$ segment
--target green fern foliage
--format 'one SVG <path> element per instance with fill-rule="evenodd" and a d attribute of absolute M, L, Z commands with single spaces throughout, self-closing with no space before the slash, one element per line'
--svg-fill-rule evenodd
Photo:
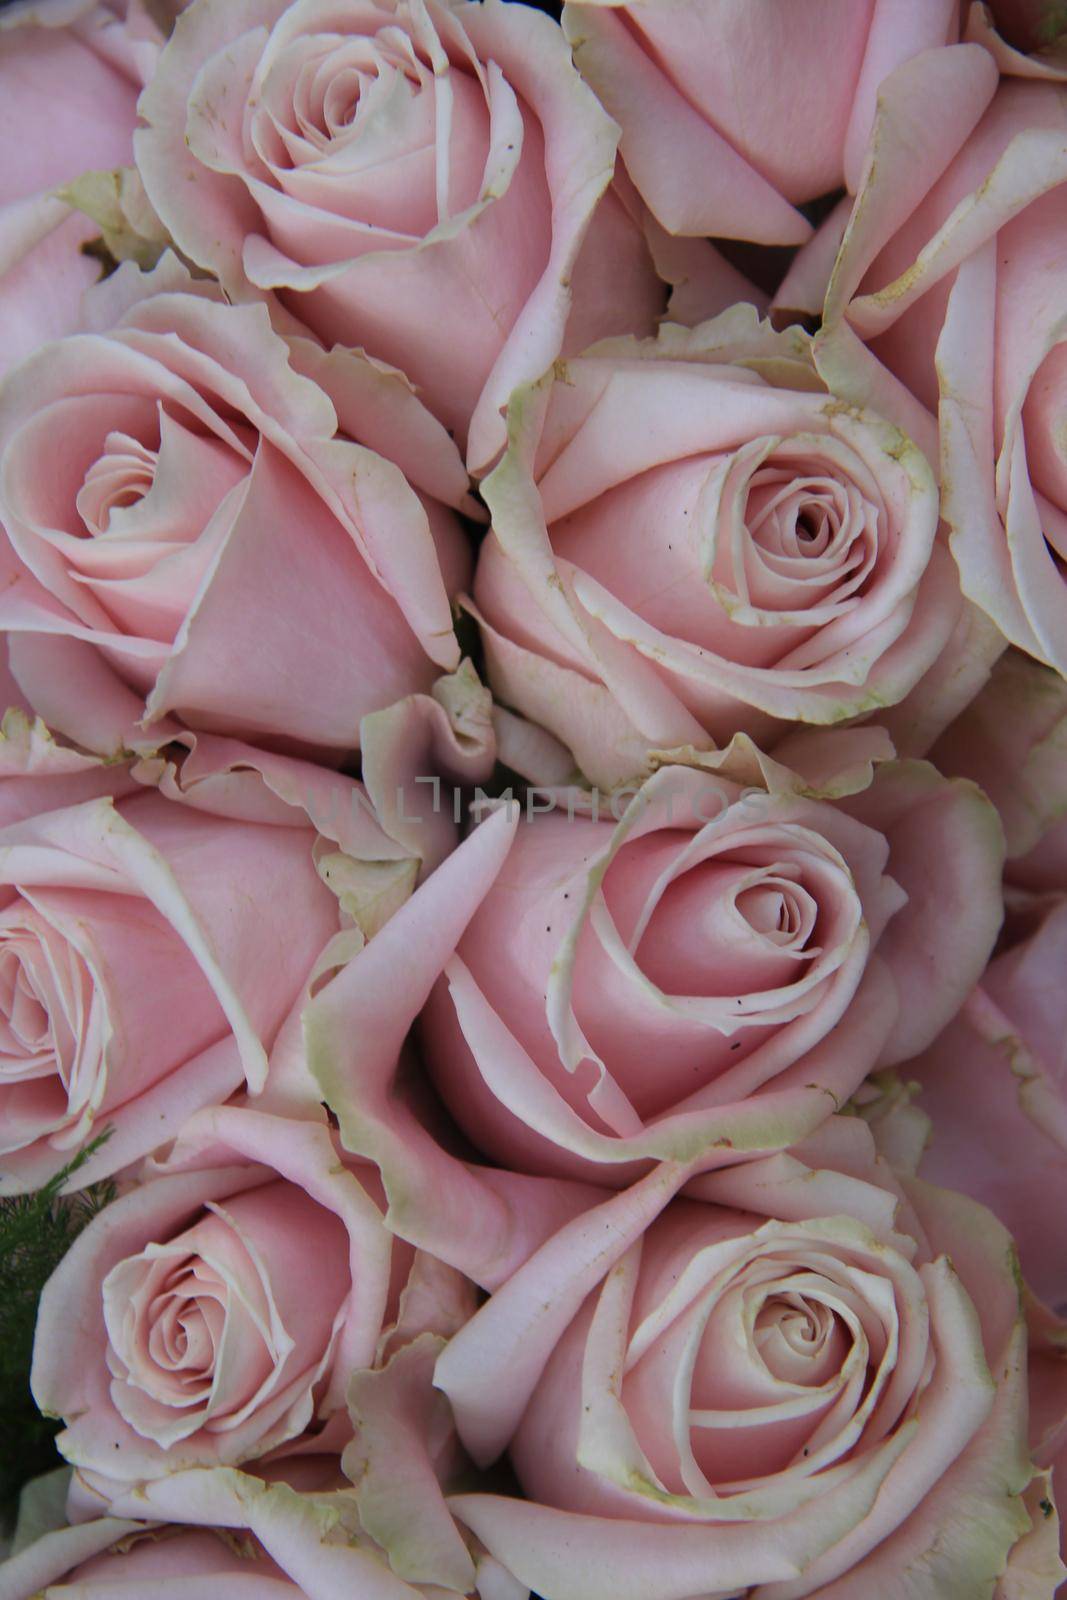
<path fill-rule="evenodd" d="M 43 1188 L 31 1194 L 0 1200 L 0 1527 L 10 1525 L 17 1508 L 18 1495 L 23 1482 L 58 1465 L 53 1440 L 61 1424 L 40 1415 L 30 1393 L 29 1379 L 38 1301 L 45 1283 L 81 1229 L 114 1195 L 114 1184 L 104 1182 L 67 1197 L 60 1194 L 66 1184 L 105 1141 L 110 1130 L 105 1130 Z"/>

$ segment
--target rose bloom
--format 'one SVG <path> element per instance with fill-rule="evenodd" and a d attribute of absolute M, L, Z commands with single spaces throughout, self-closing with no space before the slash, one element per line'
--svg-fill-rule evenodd
<path fill-rule="evenodd" d="M 804 1148 L 701 1178 L 672 1200 L 675 1184 L 651 1180 L 595 1208 L 537 1252 L 455 1337 L 437 1364 L 436 1381 L 451 1398 L 462 1437 L 482 1464 L 506 1448 L 527 1501 L 467 1492 L 448 1501 L 455 1515 L 519 1578 L 547 1600 L 678 1600 L 705 1595 L 785 1600 L 907 1595 L 914 1600 L 1051 1592 L 1065 1570 L 1051 1551 L 1051 1583 L 1023 1590 L 996 1587 L 1018 1544 L 1042 1535 L 1045 1512 L 1024 1496 L 1035 1476 L 1027 1448 L 1026 1330 L 1009 1237 L 985 1209 L 878 1160 L 868 1126 L 856 1117 L 834 1120 Z"/>
<path fill-rule="evenodd" d="M 1006 835 L 1005 881 L 1012 904 L 1022 908 L 1067 891 L 1067 803 L 1064 796 L 1067 768 L 1067 682 L 1056 672 L 1011 649 L 1003 654 L 992 670 L 988 683 L 933 747 L 931 758 L 942 772 L 967 778 L 978 784 L 995 805 Z"/>
<path fill-rule="evenodd" d="M 585 255 L 579 255 L 598 201 L 613 175 L 617 130 L 575 71 L 559 27 L 528 7 L 463 0 L 368 0 L 342 5 L 335 0 L 264 0 L 236 8 L 227 0 L 197 0 L 182 18 L 139 109 L 150 126 L 137 136 L 137 157 L 150 198 L 184 254 L 215 272 L 233 297 L 271 291 L 327 341 L 362 347 L 403 369 L 466 450 L 473 471 L 484 469 L 505 442 L 500 413 L 514 385 L 535 377 L 558 355 L 565 333 L 572 348 L 610 332 L 650 325 L 663 300 L 639 229 L 613 193 L 598 209 Z"/>
<path fill-rule="evenodd" d="M 74 212 L 55 192 L 89 170 L 112 170 L 132 163 L 137 94 L 150 75 L 164 40 L 157 22 L 177 6 L 155 5 L 152 13 L 138 0 L 18 0 L 0 12 L 0 144 L 9 154 L 0 173 L 0 373 L 24 359 L 41 344 L 78 327 L 82 293 L 99 277 L 99 266 L 81 248 L 100 231 L 86 216 Z"/>
<path fill-rule="evenodd" d="M 1067 163 L 1063 137 L 1067 86 L 998 76 L 992 56 L 974 43 L 911 61 L 885 89 L 873 138 L 869 169 L 855 204 L 827 296 L 827 322 L 845 321 L 930 409 L 940 409 L 942 505 L 965 594 L 984 609 L 1011 643 L 1062 671 L 1067 667 L 1067 594 L 1061 569 L 1067 542 L 1067 480 L 1060 429 L 1066 382 L 1061 263 L 1067 243 Z M 921 147 L 911 145 L 917 97 L 925 106 Z"/>
<path fill-rule="evenodd" d="M 31 1381 L 37 1404 L 67 1423 L 57 1442 L 85 1490 L 106 1506 L 134 1485 L 197 1467 L 231 1466 L 276 1454 L 337 1454 L 352 1434 L 345 1394 L 353 1371 L 374 1365 L 379 1347 L 398 1319 L 410 1321 L 401 1292 L 411 1284 L 423 1317 L 429 1299 L 436 1331 L 448 1335 L 473 1308 L 463 1279 L 437 1264 L 436 1295 L 427 1296 L 418 1257 L 389 1233 L 382 1222 L 377 1175 L 345 1165 L 326 1126 L 232 1107 L 205 1110 L 189 1121 L 171 1154 L 95 1217 L 64 1258 L 42 1293 Z"/>
<path fill-rule="evenodd" d="M 1009 917 L 1010 941 L 989 965 L 961 1013 L 906 1070 L 923 1087 L 920 1103 L 932 1119 L 931 1172 L 982 1200 L 997 1212 L 1014 1234 L 1028 1278 L 1048 1302 L 1067 1315 L 1067 1091 L 1063 1055 L 1067 1008 L 1063 993 L 1067 948 L 1067 888 L 1065 884 L 1054 902 Z"/>
<path fill-rule="evenodd" d="M 956 24 L 956 0 L 746 0 L 567 0 L 562 19 L 580 71 L 622 128 L 620 150 L 629 174 L 655 217 L 671 234 L 720 236 L 782 246 L 804 243 L 812 229 L 797 207 L 846 185 L 853 190 L 862 166 L 879 86 L 890 71 L 915 54 L 949 42 Z"/>
<path fill-rule="evenodd" d="M 667 326 L 657 340 L 608 342 L 516 394 L 510 407 L 510 451 L 483 486 L 494 528 L 480 554 L 475 586 L 491 683 L 498 698 L 559 736 L 591 781 L 607 786 L 633 774 L 649 749 L 707 745 L 742 728 L 761 738 L 788 721 L 830 723 L 899 701 L 935 661 L 954 628 L 960 600 L 949 556 L 935 541 L 938 495 L 925 457 L 892 423 L 829 395 L 807 336 L 796 328 L 778 335 L 745 305 L 691 332 Z"/>
<path fill-rule="evenodd" d="M 390 1571 L 387 1557 L 369 1540 L 359 1518 L 355 1492 L 339 1471 L 336 1457 L 294 1456 L 263 1468 L 263 1477 L 229 1468 L 192 1469 L 130 1489 L 122 1498 L 122 1512 L 79 1522 L 76 1492 L 70 1499 L 71 1526 L 56 1517 L 56 1507 L 39 1505 L 51 1480 L 32 1481 L 23 1491 L 20 1509 L 41 1530 L 32 1545 L 15 1536 L 16 1555 L 0 1568 L 0 1595 L 5 1600 L 36 1600 L 40 1595 L 86 1600 L 141 1600 L 148 1591 L 181 1600 L 350 1600 L 355 1593 L 377 1600 L 415 1600 L 448 1592 L 445 1582 L 421 1591 Z M 492 1569 L 500 1580 L 507 1577 L 488 1556 L 478 1556 L 479 1578 Z M 515 1600 L 525 1599 L 514 1582 Z"/>
<path fill-rule="evenodd" d="M 105 1128 L 110 1135 L 71 1180 L 76 1187 L 122 1168 L 173 1136 L 191 1113 L 245 1087 L 262 1092 L 271 1060 L 271 1090 L 318 1106 L 293 1077 L 300 1011 L 316 963 L 338 939 L 350 951 L 361 915 L 367 930 L 412 888 L 420 864 L 409 838 L 385 808 L 378 815 L 362 785 L 323 768 L 205 736 L 182 761 L 141 765 L 136 782 L 127 766 L 112 768 L 51 743 L 45 730 L 9 712 L 0 744 L 0 883 L 0 1189 L 10 1192 L 41 1186 Z"/>
<path fill-rule="evenodd" d="M 903 1070 L 922 1088 L 918 1103 L 932 1123 L 925 1169 L 936 1182 L 952 1184 L 990 1207 L 1012 1232 L 1028 1282 L 1044 1302 L 1033 1319 L 1031 1395 L 1036 1460 L 1052 1470 L 1058 1503 L 1067 1491 L 1067 1399 L 1063 1353 L 1067 1343 L 1067 1120 L 1067 1079 L 1064 1074 L 1063 1043 L 1067 1022 L 1063 977 L 1067 951 L 1067 825 L 1063 816 L 1067 773 L 1067 685 L 1059 674 L 1012 650 L 997 663 L 988 686 L 936 745 L 933 756 L 940 768 L 978 780 L 996 805 L 1006 833 L 1005 925 L 994 956 L 960 1012 L 932 1044 Z"/>
<path fill-rule="evenodd" d="M 421 1006 L 421 1055 L 444 1102 L 474 1147 L 505 1168 L 619 1184 L 657 1160 L 710 1156 L 714 1165 L 795 1142 L 845 1101 L 872 1067 L 908 1058 L 932 1040 L 958 1008 L 983 968 L 1000 922 L 1001 837 L 993 809 L 972 785 L 945 781 L 925 762 L 887 762 L 871 783 L 871 762 L 890 753 L 883 735 L 866 731 L 818 738 L 797 775 L 760 757 L 741 739 L 705 771 L 665 766 L 619 807 L 620 821 L 583 814 L 578 791 L 560 791 L 555 809 L 519 823 L 503 809 L 486 819 L 313 1001 L 306 1014 L 310 1065 L 350 1147 L 379 1162 L 398 1206 L 412 1202 L 412 1164 L 445 1173 L 443 1153 L 426 1147 L 404 1113 L 396 1053 Z M 417 1207 L 421 1217 L 436 1203 L 432 1184 Z M 404 982 L 389 978 L 403 959 Z"/>
<path fill-rule="evenodd" d="M 91 1523 L 72 1531 L 84 1545 L 106 1538 L 113 1547 L 55 1573 L 44 1588 L 37 1581 L 38 1571 L 30 1569 L 26 1583 L 22 1583 L 20 1567 L 44 1565 L 47 1552 L 34 1549 L 7 1573 L 0 1566 L 0 1593 L 10 1600 L 135 1600 L 149 1592 L 163 1600 L 258 1600 L 306 1600 L 307 1591 L 288 1580 L 283 1569 L 261 1551 L 240 1550 L 216 1532 L 174 1528 L 142 1533 L 141 1525 L 108 1518 L 98 1529 Z"/>
<path fill-rule="evenodd" d="M 1063 1046 L 1067 1017 L 1063 978 L 1067 962 L 1067 827 L 1064 822 L 1064 790 L 1067 779 L 1067 685 L 1058 675 L 1013 651 L 998 663 L 989 686 L 940 741 L 934 753 L 938 764 L 981 782 L 998 807 L 1009 843 L 1004 882 L 1008 913 L 997 951 L 958 1017 L 906 1071 L 922 1085 L 921 1105 L 934 1121 L 929 1163 L 935 1177 L 975 1195 L 995 1210 L 1016 1236 L 1027 1278 L 1050 1304 L 1067 1313 L 1067 1083 Z"/>
<path fill-rule="evenodd" d="M 53 729 L 100 753 L 167 742 L 176 726 L 169 713 L 198 728 L 294 742 L 331 753 L 355 746 L 362 716 L 420 689 L 460 660 L 447 595 L 462 583 L 468 557 L 460 524 L 443 503 L 466 504 L 467 478 L 455 447 L 399 375 L 339 350 L 329 355 L 304 338 L 287 342 L 272 330 L 265 307 L 223 305 L 217 285 L 195 281 L 169 256 L 149 275 L 126 266 L 93 293 L 91 312 L 99 329 L 48 346 L 7 377 L 0 399 L 0 561 L 5 577 L 0 626 L 9 630 L 10 668 L 29 701 Z"/>
<path fill-rule="evenodd" d="M 379 1339 L 374 1366 L 355 1367 L 347 1383 L 352 1439 L 341 1456 L 322 1454 L 324 1435 L 303 1439 L 239 1469 L 215 1466 L 177 1470 L 145 1482 L 109 1483 L 109 1519 L 135 1518 L 141 1523 L 196 1525 L 238 1532 L 248 1555 L 268 1555 L 312 1600 L 347 1600 L 353 1593 L 397 1600 L 478 1594 L 498 1600 L 526 1600 L 527 1592 L 484 1551 L 463 1536 L 447 1508 L 441 1487 L 455 1480 L 471 1482 L 470 1462 L 459 1446 L 447 1399 L 433 1387 L 434 1363 L 453 1332 L 474 1312 L 470 1282 L 424 1252 L 414 1252 L 394 1237 L 389 1316 L 397 1315 Z M 64 1570 L 75 1531 L 61 1527 L 24 1559 L 34 1572 Z M 90 1514 L 99 1525 L 99 1501 L 79 1473 L 73 1479 L 65 1510 L 73 1523 Z M 397 1512 L 415 1491 L 420 1512 L 416 1523 L 398 1520 Z M 361 1176 L 381 1192 L 367 1168 Z"/>

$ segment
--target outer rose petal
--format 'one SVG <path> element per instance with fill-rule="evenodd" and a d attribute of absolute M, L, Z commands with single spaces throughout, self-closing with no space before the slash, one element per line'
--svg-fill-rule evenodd
<path fill-rule="evenodd" d="M 63 203 L 44 197 L 5 208 L 0 214 L 0 373 L 10 370 L 29 357 L 41 345 L 75 331 L 80 324 L 82 296 L 98 277 L 98 267 L 80 248 L 98 233 L 91 220 L 69 213 Z"/>
<path fill-rule="evenodd" d="M 990 102 L 997 83 L 996 68 L 982 49 L 969 45 L 927 52 L 898 68 L 881 88 L 881 110 L 874 126 L 864 172 L 827 295 L 825 311 L 827 321 L 834 322 L 855 293 L 867 269 L 898 227 L 909 217 L 956 154 Z M 909 144 L 911 159 L 905 164 L 900 156 L 908 127 L 922 140 L 919 147 Z M 919 125 L 914 114 L 920 103 L 928 113 Z"/>
<path fill-rule="evenodd" d="M 476 785 L 489 779 L 496 757 L 490 697 L 466 660 L 457 673 L 436 679 L 429 695 L 411 696 L 365 718 L 360 729 L 362 784 L 297 758 L 257 750 L 233 740 L 187 733 L 175 740 L 190 750 L 179 766 L 163 757 L 144 758 L 134 770 L 139 781 L 158 784 L 166 795 L 214 813 L 299 826 L 308 818 L 321 836 L 336 843 L 347 856 L 370 865 L 421 861 L 426 871 L 438 864 L 455 846 L 459 834 L 451 810 L 441 797 L 441 782 Z"/>
<path fill-rule="evenodd" d="M 22 148 L 25 159 L 6 164 L 0 190 L 0 205 L 52 189 L 89 168 L 113 168 L 129 162 L 138 86 L 94 51 L 90 43 L 73 29 L 40 28 L 31 24 L 0 28 L 0 135 L 7 148 Z M 47 105 L 47 133 L 38 120 Z"/>
<path fill-rule="evenodd" d="M 1031 1519 L 1031 1532 L 1023 1536 L 1010 1553 L 1007 1566 L 998 1583 L 994 1600 L 1040 1600 L 1041 1596 L 1057 1593 L 1059 1585 L 1067 1576 L 1067 1570 L 1060 1556 L 1060 1520 L 1056 1512 L 1050 1475 L 1036 1475 L 1025 1494 L 1024 1500 Z"/>
<path fill-rule="evenodd" d="M 389 1552 L 393 1570 L 411 1582 L 435 1583 L 466 1593 L 475 1586 L 474 1564 L 445 1506 L 430 1451 L 454 1432 L 447 1405 L 432 1385 L 434 1361 L 446 1341 L 425 1334 L 396 1353 L 381 1371 L 355 1373 L 348 1392 L 357 1436 L 345 1453 L 343 1467 L 355 1484 L 361 1519 L 368 1532 Z M 419 1508 L 419 1516 L 412 1518 L 412 1506 Z"/>
<path fill-rule="evenodd" d="M 930 763 L 904 762 L 881 768 L 869 790 L 845 803 L 847 809 L 884 832 L 890 843 L 893 874 L 908 894 L 908 905 L 890 924 L 879 948 L 889 962 L 902 1000 L 899 1018 L 882 1055 L 883 1064 L 897 1063 L 925 1048 L 957 1011 L 983 970 L 995 943 L 1003 913 L 1000 881 L 1003 862 L 1003 836 L 995 810 L 975 786 L 964 783 L 947 784 Z M 950 960 L 943 944 L 950 929 L 953 946 Z"/>
<path fill-rule="evenodd" d="M 624 131 L 620 149 L 630 174 L 651 210 L 670 233 L 729 237 L 775 244 L 801 244 L 810 232 L 794 206 L 846 184 L 855 189 L 881 82 L 896 65 L 917 53 L 946 43 L 955 20 L 951 2 L 793 6 L 787 14 L 772 4 L 737 11 L 729 5 L 622 4 L 617 0 L 570 0 L 562 18 L 579 67 Z M 819 78 L 824 92 L 817 109 L 799 86 Z M 835 70 L 827 83 L 822 63 L 827 49 L 835 51 Z M 638 116 L 635 107 L 654 108 Z"/>
<path fill-rule="evenodd" d="M 39 718 L 32 721 L 16 706 L 4 713 L 0 727 L 0 825 L 6 826 L 44 812 L 108 795 L 117 798 L 136 791 L 137 785 L 130 773 L 56 743 L 45 724 Z"/>
<path fill-rule="evenodd" d="M 107 1517 L 71 1527 L 52 1530 L 0 1564 L 0 1600 L 29 1600 L 85 1562 L 142 1528 L 141 1521 Z"/>
<path fill-rule="evenodd" d="M 82 6 L 93 17 L 82 20 L 70 6 L 8 6 L 0 23 L 0 144 L 22 150 L 22 160 L 7 162 L 0 178 L 0 375 L 48 341 L 76 330 L 83 293 L 99 276 L 98 267 L 81 249 L 99 231 L 87 218 L 74 214 L 53 192 L 88 168 L 114 169 L 131 161 L 138 88 L 163 39 L 156 26 L 134 6 L 129 17 L 105 5 Z"/>
<path fill-rule="evenodd" d="M 1067 1229 L 1064 1220 L 1067 1185 L 1063 1163 L 1064 1118 L 1059 1086 L 1051 1085 L 1046 1106 L 1040 1092 L 1046 1074 L 1010 1018 L 978 990 L 959 1017 L 913 1065 L 922 1090 L 921 1104 L 933 1120 L 933 1137 L 924 1170 L 935 1180 L 961 1188 L 987 1204 L 1012 1229 L 1029 1282 L 1050 1305 L 1067 1305 Z"/>
<path fill-rule="evenodd" d="M 1067 779 L 1067 688 L 1058 674 L 1012 651 L 1002 657 L 993 670 L 989 684 L 955 720 L 932 750 L 931 758 L 943 773 L 967 777 L 982 787 L 995 804 L 1004 829 L 1011 872 L 1059 824 L 1065 811 L 1064 784 Z M 1031 879 L 1033 888 L 1065 886 L 1054 875 L 1045 882 Z"/>
<path fill-rule="evenodd" d="M 943 506 L 964 594 L 988 614 L 1008 640 L 1039 659 L 1063 666 L 1062 640 L 1067 606 L 1053 551 L 1062 537 L 1063 508 L 1048 430 L 1049 405 L 1055 410 L 1066 311 L 1057 264 L 1062 252 L 1062 192 L 1067 176 L 1061 72 L 995 79 L 990 69 L 1003 52 L 966 44 L 909 62 L 886 81 L 869 166 L 849 223 L 827 297 L 826 316 L 833 326 L 844 316 L 927 406 L 940 394 Z M 917 163 L 910 131 L 917 122 L 910 108 L 918 94 L 940 90 L 937 116 L 923 118 L 925 148 Z M 980 325 L 989 336 L 975 341 L 970 332 Z M 967 38 L 985 36 L 971 26 Z"/>
<path fill-rule="evenodd" d="M 567 776 L 574 767 L 604 788 L 613 789 L 645 770 L 658 741 L 635 726 L 608 687 L 571 668 L 562 666 L 540 651 L 527 649 L 494 628 L 469 602 L 467 608 L 479 623 L 489 680 L 497 698 L 509 706 L 522 707 L 529 723 L 545 733 L 553 752 L 561 748 L 570 754 Z M 686 717 L 667 725 L 679 744 L 701 748 L 710 747 L 713 741 L 694 719 Z M 525 774 L 539 784 L 555 782 L 555 770 L 540 760 L 532 772 Z"/>
<path fill-rule="evenodd" d="M 483 1307 L 476 1325 L 473 1321 L 448 1344 L 437 1362 L 434 1382 L 450 1396 L 464 1445 L 481 1466 L 492 1462 L 504 1449 L 520 1421 L 553 1348 L 593 1288 L 615 1265 L 694 1173 L 704 1170 L 699 1156 L 686 1163 L 662 1162 L 633 1186 L 582 1211 L 530 1255 Z M 544 1292 L 546 1284 L 552 1283 L 554 1293 L 546 1300 Z"/>
<path fill-rule="evenodd" d="M 898 754 L 903 758 L 927 756 L 943 732 L 974 700 L 988 682 L 995 662 L 1004 654 L 1005 640 L 988 616 L 974 604 L 965 600 L 954 632 L 936 662 L 902 701 L 887 710 L 880 720 L 890 735 Z M 933 761 L 943 771 L 940 760 Z"/>
<path fill-rule="evenodd" d="M 50 30 L 68 28 L 79 39 L 132 82 L 142 84 L 147 81 L 155 67 L 164 38 L 188 0 L 112 0 L 15 0 L 7 9 L 0 28 L 17 28 L 26 24 Z"/>
<path fill-rule="evenodd" d="M 290 467 L 265 445 L 249 478 L 247 495 L 210 579 L 157 679 L 146 709 L 150 721 L 176 710 L 189 724 L 228 731 L 236 727 L 263 738 L 277 728 L 279 699 L 284 694 L 294 708 L 286 719 L 310 745 L 353 746 L 361 716 L 400 697 L 407 687 L 428 688 L 433 669 L 367 572 L 346 558 L 346 535 L 323 505 L 309 498 Z M 269 576 L 296 561 L 300 544 L 302 610 L 294 615 L 294 595 L 278 593 Z M 362 611 L 368 623 L 355 650 L 350 619 Z M 238 682 L 226 670 L 235 653 L 246 665 Z M 317 692 L 325 681 L 334 685 L 328 701 Z"/>
<path fill-rule="evenodd" d="M 8 636 L 11 670 L 21 696 L 51 728 L 73 739 L 84 748 L 112 761 L 126 759 L 131 752 L 153 751 L 180 732 L 176 723 L 160 721 L 148 732 L 142 725 L 144 701 L 121 682 L 101 655 L 86 640 L 63 636 L 63 622 L 53 608 L 33 603 L 21 605 L 32 582 L 13 557 L 11 579 L 16 621 Z M 13 631 L 22 620 L 28 624 L 26 632 Z"/>
<path fill-rule="evenodd" d="M 137 1488 L 125 1496 L 143 1520 L 131 1524 L 108 1517 L 48 1536 L 0 1572 L 0 1593 L 4 1600 L 32 1600 L 33 1590 L 23 1583 L 23 1573 L 61 1579 L 66 1573 L 77 1586 L 68 1591 L 90 1600 L 147 1588 L 172 1600 L 240 1600 L 246 1596 L 274 1600 L 346 1600 L 355 1591 L 371 1600 L 415 1600 L 420 1592 L 398 1579 L 363 1535 L 350 1490 L 302 1491 L 285 1480 L 267 1482 L 232 1469 L 192 1469 Z M 128 1552 L 87 1562 L 84 1571 L 69 1573 L 61 1542 L 76 1532 L 83 1541 L 115 1543 L 115 1528 L 148 1535 Z M 251 1536 L 254 1546 L 237 1554 L 219 1529 Z M 65 1584 L 54 1591 L 57 1596 L 68 1594 Z M 11 1590 L 2 1586 L 10 1576 Z"/>
<path fill-rule="evenodd" d="M 811 231 L 804 220 L 682 96 L 610 7 L 567 5 L 563 24 L 580 70 L 624 130 L 620 148 L 628 172 L 659 222 L 669 233 L 749 238 L 762 243 L 801 244 Z M 633 118 L 632 108 L 638 104 L 649 107 L 648 117 Z M 692 171 L 702 174 L 699 184 L 692 182 Z"/>

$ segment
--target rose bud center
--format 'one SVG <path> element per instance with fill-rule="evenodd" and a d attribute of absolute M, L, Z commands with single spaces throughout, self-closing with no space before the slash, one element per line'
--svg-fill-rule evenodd
<path fill-rule="evenodd" d="M 110 530 L 113 513 L 132 507 L 150 491 L 158 462 L 158 452 L 146 447 L 138 440 L 120 432 L 107 434 L 103 453 L 88 469 L 76 500 L 77 510 L 90 536 L 103 535 Z"/>
<path fill-rule="evenodd" d="M 667 992 L 705 995 L 760 992 L 793 983 L 820 950 L 813 940 L 818 918 L 818 902 L 803 882 L 801 871 L 795 863 L 777 862 L 767 865 L 713 859 L 695 866 L 669 883 L 653 909 L 635 953 L 644 974 Z"/>
<path fill-rule="evenodd" d="M 121 1415 L 135 1431 L 165 1448 L 195 1433 L 226 1434 L 254 1426 L 257 1413 L 272 1422 L 295 1387 L 304 1390 L 326 1364 L 350 1287 L 347 1237 L 341 1220 L 292 1185 L 279 1181 L 230 1199 L 224 1206 L 208 1203 L 200 1220 L 169 1243 L 152 1244 L 113 1268 L 102 1285 L 113 1399 Z M 309 1296 L 308 1238 L 314 1238 L 315 1295 Z"/>

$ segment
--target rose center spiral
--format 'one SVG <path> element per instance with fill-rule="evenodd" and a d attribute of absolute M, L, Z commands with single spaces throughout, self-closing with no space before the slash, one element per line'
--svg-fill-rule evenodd
<path fill-rule="evenodd" d="M 152 487 L 158 462 L 158 453 L 126 433 L 112 432 L 106 436 L 103 453 L 89 466 L 76 499 L 77 511 L 88 534 L 98 536 L 111 531 L 114 514 L 133 507 L 146 496 Z"/>

